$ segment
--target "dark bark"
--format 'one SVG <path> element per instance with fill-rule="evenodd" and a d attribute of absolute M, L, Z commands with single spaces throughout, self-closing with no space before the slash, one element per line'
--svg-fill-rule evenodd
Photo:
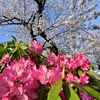
<path fill-rule="evenodd" d="M 100 65 L 98 65 L 98 69 L 100 70 Z"/>
<path fill-rule="evenodd" d="M 43 38 L 47 41 L 46 42 L 50 43 L 51 47 L 50 46 L 50 51 L 56 53 L 54 54 L 58 55 L 58 50 L 57 46 L 53 43 L 52 42 L 51 44 L 49 39 L 47 39 L 47 35 L 46 35 L 45 31 L 42 31 L 41 27 L 38 27 L 38 34 Z M 42 13 L 44 9 L 45 4 L 47 0 L 33 0 L 37 3 L 38 7 L 38 12 L 37 10 L 38 18 L 38 23 L 39 25 L 39 20 L 42 20 Z"/>

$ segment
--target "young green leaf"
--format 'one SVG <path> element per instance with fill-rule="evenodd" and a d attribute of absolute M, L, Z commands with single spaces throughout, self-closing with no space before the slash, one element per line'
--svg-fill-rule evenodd
<path fill-rule="evenodd" d="M 18 47 L 15 47 L 12 52 L 12 54 L 16 52 L 18 49 Z"/>
<path fill-rule="evenodd" d="M 85 72 L 89 75 L 93 76 L 94 77 L 99 80 L 100 80 L 100 76 L 91 71 L 89 71 Z"/>
<path fill-rule="evenodd" d="M 20 48 L 23 50 L 26 50 L 27 48 L 27 46 L 23 44 L 21 46 L 20 44 Z"/>
<path fill-rule="evenodd" d="M 81 76 L 82 76 L 83 73 L 82 70 L 78 70 L 78 75 Z"/>
<path fill-rule="evenodd" d="M 59 94 L 61 90 L 63 82 L 62 81 L 61 79 L 60 81 L 53 85 L 50 90 L 48 94 L 48 96 L 47 100 L 60 100 Z"/>
<path fill-rule="evenodd" d="M 80 100 L 79 96 L 78 95 L 74 90 L 74 89 L 69 86 L 68 85 L 64 83 L 63 86 L 64 96 L 65 94 L 66 100 Z"/>

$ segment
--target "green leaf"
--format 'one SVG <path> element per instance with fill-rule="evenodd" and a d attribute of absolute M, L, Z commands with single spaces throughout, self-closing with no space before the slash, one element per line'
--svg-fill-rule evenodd
<path fill-rule="evenodd" d="M 48 94 L 48 96 L 47 100 L 60 100 L 59 95 L 61 89 L 62 87 L 62 85 L 63 83 L 61 79 L 60 81 L 53 85 L 50 90 Z"/>
<path fill-rule="evenodd" d="M 0 48 L 0 53 L 5 51 L 5 49 L 4 48 Z"/>
<path fill-rule="evenodd" d="M 16 52 L 18 49 L 18 47 L 15 47 L 12 52 L 12 54 Z"/>
<path fill-rule="evenodd" d="M 26 50 L 27 48 L 27 46 L 23 44 L 21 46 L 20 44 L 20 48 L 23 50 Z"/>
<path fill-rule="evenodd" d="M 39 93 L 38 95 L 38 99 L 36 100 L 43 100 L 44 92 L 45 92 L 43 88 Z"/>
<path fill-rule="evenodd" d="M 61 100 L 60 96 L 58 96 L 56 100 Z"/>
<path fill-rule="evenodd" d="M 79 96 L 78 95 L 74 90 L 74 89 L 69 86 L 68 85 L 64 83 L 63 86 L 63 88 L 64 94 L 67 100 L 80 100 Z"/>
<path fill-rule="evenodd" d="M 89 86 L 94 88 L 94 89 L 99 91 L 100 89 L 100 81 L 93 77 L 91 77 L 89 81 L 90 85 L 89 83 Z"/>
<path fill-rule="evenodd" d="M 0 64 L 0 74 L 2 72 L 5 67 L 5 64 Z"/>
<path fill-rule="evenodd" d="M 90 68 L 93 69 L 95 68 L 95 64 L 90 64 Z"/>
<path fill-rule="evenodd" d="M 13 36 L 12 37 L 14 41 L 16 41 L 18 40 Z"/>
<path fill-rule="evenodd" d="M 46 62 L 46 57 L 42 56 L 39 56 L 39 62 L 44 63 Z"/>
<path fill-rule="evenodd" d="M 78 75 L 81 76 L 82 76 L 82 72 L 83 74 L 82 70 L 78 70 Z"/>
<path fill-rule="evenodd" d="M 100 80 L 100 76 L 91 71 L 90 71 L 85 72 L 89 75 L 94 76 L 92 77 L 96 77 L 95 78 Z"/>
<path fill-rule="evenodd" d="M 76 87 L 86 92 L 91 96 L 99 100 L 100 100 L 100 93 L 95 90 L 94 89 L 89 87 L 83 86 L 82 85 L 75 82 L 72 82 Z"/>
<path fill-rule="evenodd" d="M 0 44 L 0 51 L 1 53 L 4 49 L 4 45 L 2 44 Z"/>

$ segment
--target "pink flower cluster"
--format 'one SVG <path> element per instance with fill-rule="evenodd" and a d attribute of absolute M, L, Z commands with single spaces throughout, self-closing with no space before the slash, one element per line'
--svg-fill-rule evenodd
<path fill-rule="evenodd" d="M 80 69 L 86 71 L 84 70 L 89 70 L 90 68 L 90 64 L 88 59 L 85 55 L 81 54 L 82 55 L 74 54 L 74 58 L 70 58 L 70 59 L 66 57 L 68 56 L 64 55 L 59 55 L 57 56 L 53 53 L 51 53 L 47 59 L 47 65 L 50 66 L 50 65 L 53 66 L 51 65 L 56 66 L 65 67 L 69 70 L 73 71 L 77 69 Z"/>
<path fill-rule="evenodd" d="M 42 44 L 38 42 L 35 40 L 34 39 L 31 43 L 31 46 L 30 44 L 29 49 L 37 53 L 37 54 L 41 54 L 43 50 L 43 48 Z"/>
<path fill-rule="evenodd" d="M 71 87 L 75 86 L 71 83 L 74 82 L 76 82 L 82 84 L 83 85 L 87 85 L 89 82 L 89 76 L 87 76 L 85 72 L 83 73 L 81 77 L 78 78 L 78 77 L 74 75 L 70 72 L 66 75 L 66 83 L 68 83 Z"/>
<path fill-rule="evenodd" d="M 72 86 L 73 88 L 73 84 L 72 83 L 71 85 L 71 81 L 81 83 L 83 85 L 85 85 L 89 83 L 88 79 L 89 81 L 89 77 L 85 72 L 85 71 L 90 69 L 90 64 L 88 59 L 85 55 L 81 54 L 82 55 L 74 54 L 74 57 L 69 59 L 66 55 L 59 55 L 57 56 L 53 53 L 52 53 L 48 56 L 47 61 L 47 65 L 49 66 L 58 67 L 63 69 L 64 68 L 68 70 L 68 73 L 64 75 L 67 83 L 69 83 L 71 87 Z M 78 76 L 73 74 L 74 71 L 75 73 L 75 70 L 79 70 L 79 69 L 83 71 L 82 75 L 79 77 Z M 62 74 L 64 74 L 63 72 Z"/>
<path fill-rule="evenodd" d="M 26 61 L 24 58 L 20 58 L 20 60 L 18 61 L 14 60 L 11 64 L 7 66 L 8 67 L 4 69 L 2 74 L 0 76 L 0 90 L 4 90 L 0 93 L 0 100 L 32 100 L 37 98 L 38 96 L 35 91 L 37 88 L 38 90 L 39 84 L 40 83 L 37 83 L 36 67 L 35 63 L 30 60 L 30 59 L 29 57 Z"/>
<path fill-rule="evenodd" d="M 58 67 L 55 67 L 49 70 L 48 70 L 46 66 L 42 64 L 40 66 L 38 70 L 36 67 L 36 65 L 29 57 L 26 61 L 23 57 L 19 59 L 19 61 L 14 60 L 14 61 L 3 70 L 2 74 L 0 74 L 0 90 L 4 90 L 0 93 L 0 100 L 14 100 L 12 99 L 17 100 L 32 100 L 37 98 L 38 96 L 35 91 L 36 90 L 38 89 L 40 85 L 38 81 L 40 81 L 41 84 L 46 85 L 48 83 L 50 83 L 52 85 L 56 83 L 57 81 L 62 79 L 62 69 Z"/>
<path fill-rule="evenodd" d="M 77 82 L 83 85 L 86 85 L 90 82 L 88 81 L 89 77 L 85 72 L 86 71 L 90 69 L 90 64 L 88 58 L 84 55 L 80 54 L 82 55 L 75 54 L 74 57 L 69 59 L 66 55 L 59 55 L 57 56 L 53 53 L 51 53 L 47 58 L 45 64 L 41 64 L 43 63 L 37 65 L 37 64 L 34 59 L 29 56 L 25 57 L 28 59 L 26 59 L 23 57 L 22 57 L 17 61 L 18 60 L 13 60 L 12 62 L 9 59 L 10 59 L 9 54 L 5 55 L 0 62 L 3 63 L 8 63 L 5 69 L 3 71 L 0 75 L 0 90 L 2 90 L 2 92 L 0 92 L 0 100 L 31 100 L 39 98 L 36 92 L 42 83 L 42 85 L 50 84 L 51 86 L 53 85 L 60 80 L 65 79 L 66 83 L 73 87 L 73 84 L 70 82 Z M 42 44 L 34 40 L 29 47 L 30 51 L 36 52 L 39 56 L 42 53 L 43 49 Z M 82 70 L 82 74 L 81 76 L 77 76 L 77 75 L 73 73 L 78 70 Z M 10 61 L 10 63 L 7 62 L 9 62 Z"/>

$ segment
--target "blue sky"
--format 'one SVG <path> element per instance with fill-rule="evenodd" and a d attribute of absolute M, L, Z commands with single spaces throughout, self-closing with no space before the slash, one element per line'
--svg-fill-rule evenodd
<path fill-rule="evenodd" d="M 2 36 L 0 34 L 0 43 L 7 41 L 11 41 L 12 39 L 12 37 Z"/>

